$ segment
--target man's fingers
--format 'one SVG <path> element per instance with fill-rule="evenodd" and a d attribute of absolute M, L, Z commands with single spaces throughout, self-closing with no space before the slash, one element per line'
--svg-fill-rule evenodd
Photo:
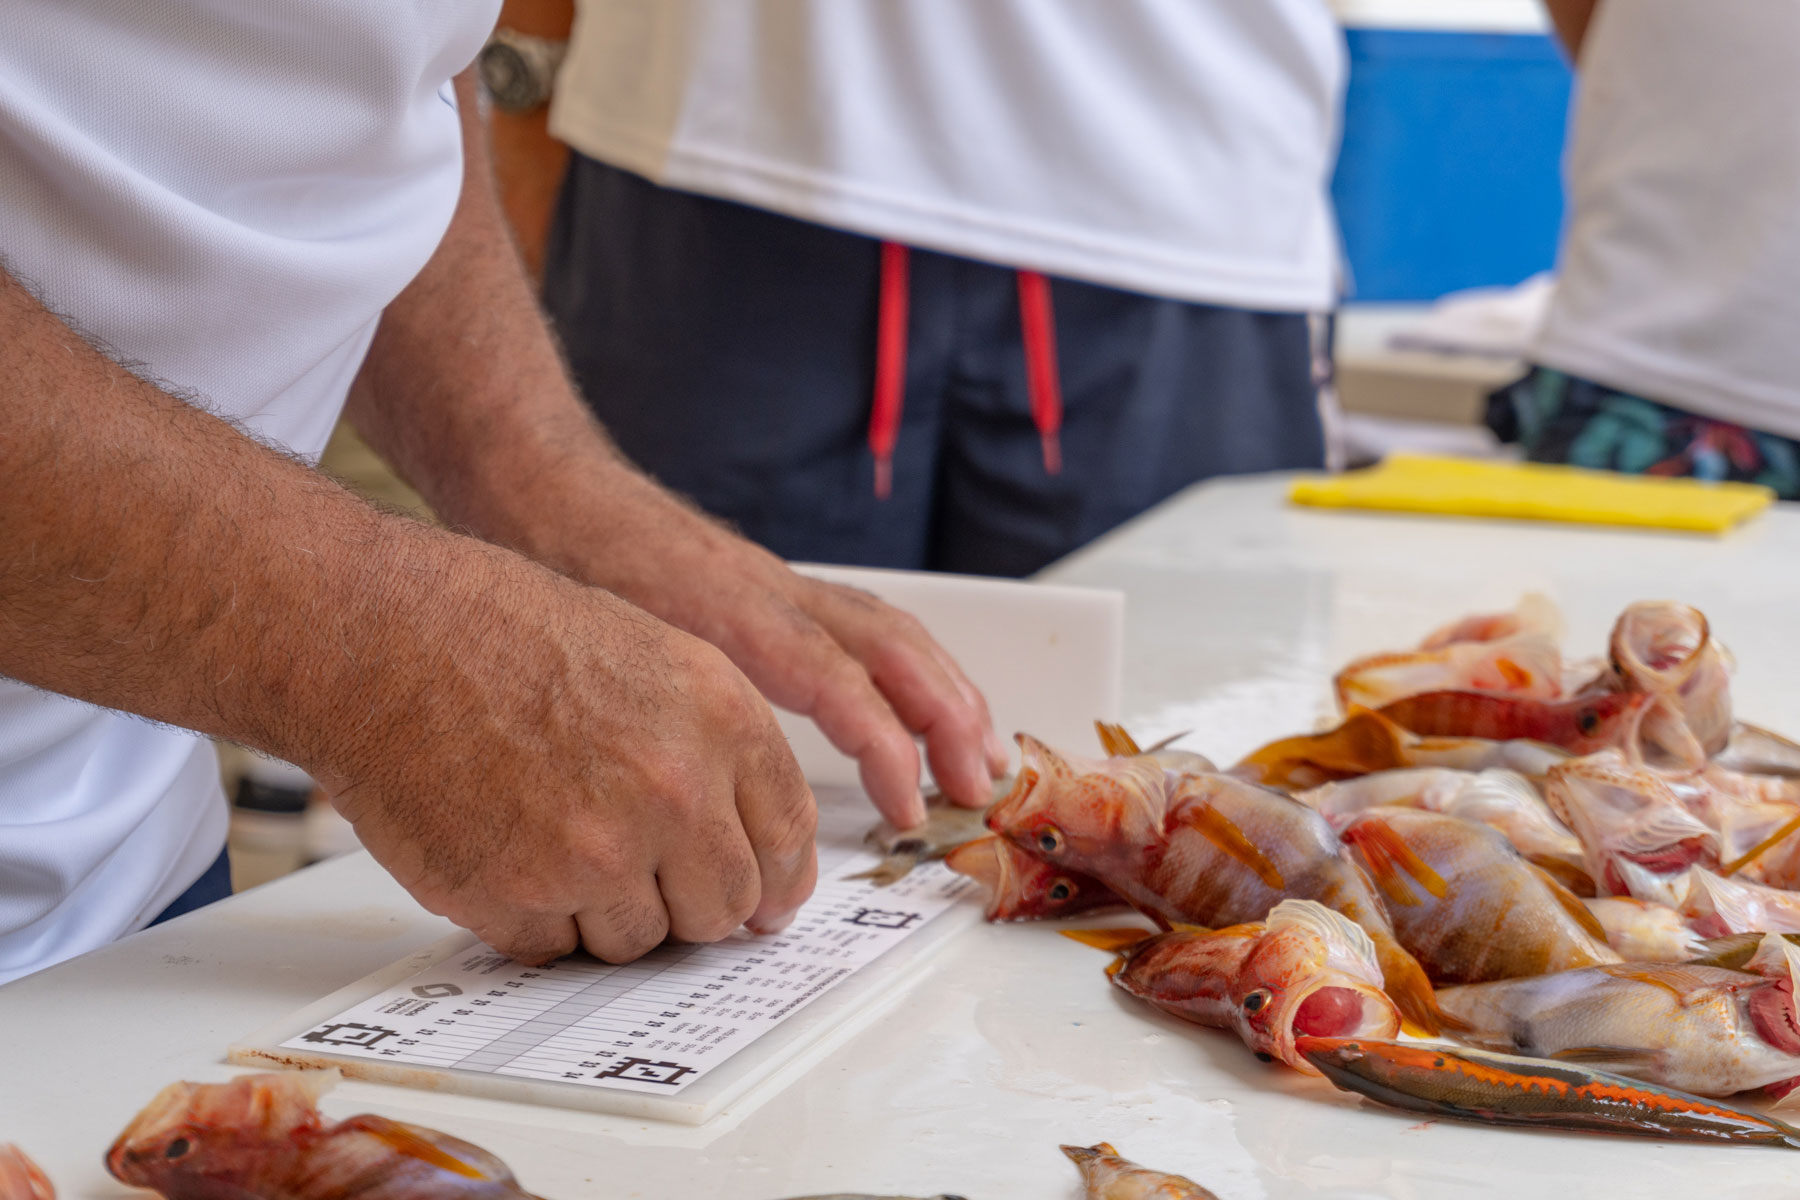
<path fill-rule="evenodd" d="M 975 808 L 991 801 L 993 731 L 984 698 L 915 619 L 861 594 L 833 588 L 820 615 L 824 628 L 858 663 L 907 729 L 924 737 L 935 781 L 952 800 Z"/>
<path fill-rule="evenodd" d="M 581 946 L 596 957 L 611 964 L 635 961 L 662 943 L 669 931 L 669 918 L 653 876 L 647 874 L 631 881 L 611 881 L 606 894 L 595 905 L 576 914 L 574 923 L 579 930 Z"/>
<path fill-rule="evenodd" d="M 834 747 L 857 760 L 864 788 L 879 812 L 898 828 L 911 828 L 923 822 L 925 813 L 920 787 L 920 763 L 914 740 L 862 667 L 827 638 L 820 639 L 830 645 L 829 665 L 822 669 L 814 699 L 807 712 Z"/>
<path fill-rule="evenodd" d="M 762 893 L 759 864 L 745 831 L 737 822 L 736 809 L 727 809 L 704 828 L 678 831 L 679 844 L 667 847 L 657 870 L 657 881 L 669 919 L 669 932 L 677 939 L 692 942 L 714 942 L 731 934 L 756 912 Z"/>
<path fill-rule="evenodd" d="M 786 925 L 800 905 L 812 894 L 817 875 L 815 838 L 817 823 L 816 802 L 785 742 L 772 733 L 768 753 L 752 773 L 739 780 L 737 799 L 738 812 L 758 874 L 760 896 L 746 922 L 754 932 L 772 932 Z"/>
<path fill-rule="evenodd" d="M 576 921 L 571 917 L 535 917 L 515 916 L 470 923 L 469 927 L 481 940 L 507 956 L 532 966 L 542 965 L 574 952 L 581 943 Z"/>

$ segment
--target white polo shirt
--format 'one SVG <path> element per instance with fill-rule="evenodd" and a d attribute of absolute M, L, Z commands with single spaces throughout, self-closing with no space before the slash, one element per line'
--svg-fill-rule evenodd
<path fill-rule="evenodd" d="M 1571 211 L 1553 306 L 1531 358 L 1548 366 L 1715 419 L 1800 438 L 1800 73 L 1800 0 L 1603 0 L 1583 45 L 1579 96 L 1566 168 Z"/>
<path fill-rule="evenodd" d="M 472 60 L 497 16 L 498 0 L 297 0 L 251 5 L 225 0 L 8 0 L 0 6 L 0 258 L 49 305 L 140 373 L 198 397 L 260 438 L 312 459 L 322 450 L 385 305 L 416 275 L 441 239 L 457 199 L 461 170 L 459 119 L 448 81 Z M 145 924 L 203 873 L 222 847 L 226 814 L 210 743 L 191 735 L 0 680 L 0 982 L 95 947 Z"/>
<path fill-rule="evenodd" d="M 580 0 L 572 46 L 558 79 L 551 130 L 581 152 L 664 185 L 739 201 L 825 225 L 965 256 L 1173 298 L 1267 310 L 1324 310 L 1336 299 L 1337 241 L 1328 196 L 1345 72 L 1344 39 L 1325 0 Z"/>

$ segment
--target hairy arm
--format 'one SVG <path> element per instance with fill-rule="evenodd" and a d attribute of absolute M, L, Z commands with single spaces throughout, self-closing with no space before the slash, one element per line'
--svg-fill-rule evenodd
<path fill-rule="evenodd" d="M 122 368 L 84 341 L 9 275 L 0 279 L 0 673 L 55 692 L 242 742 L 302 765 L 325 785 L 371 851 L 417 899 L 516 956 L 537 962 L 582 946 L 615 962 L 637 957 L 671 933 L 691 941 L 720 938 L 748 919 L 763 929 L 781 925 L 810 892 L 814 873 L 812 799 L 766 703 L 719 651 L 616 598 L 493 545 L 376 511 L 315 472 Z"/>
<path fill-rule="evenodd" d="M 1544 0 L 1558 35 L 1572 60 L 1578 60 L 1586 34 L 1600 0 Z"/>
<path fill-rule="evenodd" d="M 721 648 L 772 701 L 813 717 L 834 744 L 860 761 L 866 789 L 884 812 L 905 824 L 921 817 L 914 732 L 925 735 L 934 773 L 948 792 L 967 803 L 986 803 L 991 773 L 1005 761 L 979 694 L 915 621 L 859 593 L 810 581 L 675 499 L 624 461 L 580 404 L 502 222 L 470 78 L 459 80 L 468 168 L 461 202 L 446 241 L 425 271 L 387 311 L 349 410 L 354 424 L 450 522 L 615 593 Z"/>
<path fill-rule="evenodd" d="M 465 549 L 458 539 L 374 511 L 316 473 L 124 369 L 85 342 L 9 275 L 0 274 L 0 559 L 0 673 L 51 690 L 245 743 L 310 766 L 330 785 L 348 784 L 357 740 L 374 737 L 382 716 L 371 678 L 411 675 L 431 666 L 431 637 L 443 600 L 491 563 L 492 551 Z"/>

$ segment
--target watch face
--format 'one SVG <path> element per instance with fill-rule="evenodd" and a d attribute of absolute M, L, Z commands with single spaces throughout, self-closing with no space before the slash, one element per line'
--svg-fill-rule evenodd
<path fill-rule="evenodd" d="M 479 71 L 482 82 L 496 106 L 503 111 L 518 113 L 528 112 L 548 102 L 553 89 L 555 73 L 566 51 L 566 41 L 535 37 L 503 28 L 496 31 L 479 56 Z"/>

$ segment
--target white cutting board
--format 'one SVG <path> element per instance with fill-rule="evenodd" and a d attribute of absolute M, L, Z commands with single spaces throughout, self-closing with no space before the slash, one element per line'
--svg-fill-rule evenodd
<path fill-rule="evenodd" d="M 1027 732 L 1049 744 L 1077 751 L 1098 752 L 1093 721 L 1118 721 L 1121 716 L 1124 596 L 1116 591 L 942 574 L 795 564 L 797 570 L 814 577 L 862 589 L 916 616 L 963 668 L 987 699 L 996 729 L 1009 743 L 1016 732 Z M 822 786 L 858 786 L 859 780 L 855 762 L 836 751 L 810 721 L 790 713 L 777 714 L 808 780 Z"/>

